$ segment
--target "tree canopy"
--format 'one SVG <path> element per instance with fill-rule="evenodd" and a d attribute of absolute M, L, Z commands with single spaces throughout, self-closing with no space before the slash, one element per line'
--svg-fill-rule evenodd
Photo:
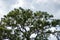
<path fill-rule="evenodd" d="M 56 31 L 56 29 L 53 33 L 50 29 L 49 31 L 49 28 L 54 27 L 60 26 L 60 19 L 53 19 L 53 15 L 51 15 L 46 12 L 39 11 L 33 12 L 32 10 L 28 9 L 24 9 L 20 7 L 17 9 L 15 7 L 15 9 L 11 11 L 6 15 L 4 15 L 4 18 L 1 18 L 0 25 L 0 40 L 6 39 L 13 40 L 48 40 L 48 38 L 50 35 L 51 34 L 55 35 L 57 39 L 58 40 L 59 40 L 60 31 Z M 32 34 L 37 34 L 33 37 L 31 37 Z M 9 27 L 12 29 L 7 28 Z"/>

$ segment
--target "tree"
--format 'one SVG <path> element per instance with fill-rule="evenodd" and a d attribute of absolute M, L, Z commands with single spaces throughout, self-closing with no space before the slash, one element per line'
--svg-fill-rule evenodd
<path fill-rule="evenodd" d="M 34 40 L 48 40 L 48 38 L 50 34 L 54 34 L 55 35 L 55 33 L 58 33 L 59 31 L 54 31 L 53 33 L 51 30 L 49 30 L 49 28 L 51 28 L 51 27 L 56 27 L 58 25 L 60 26 L 60 19 L 52 19 L 53 18 L 53 15 L 48 14 L 47 12 L 36 11 L 36 12 L 33 12 L 32 10 L 29 9 L 24 9 L 20 7 L 21 8 L 15 9 L 9 12 L 7 15 L 4 15 L 4 18 L 1 19 L 1 23 L 0 23 L 0 31 L 2 32 L 0 33 L 0 39 L 3 40 L 3 39 L 7 38 L 11 40 L 25 40 L 26 39 L 26 40 L 31 40 L 34 39 Z M 30 38 L 33 33 L 37 34 L 35 38 Z M 10 31 L 7 27 L 11 27 Z M 56 36 L 57 38 L 59 40 L 59 37 L 58 36 Z M 49 21 L 49 20 L 51 20 Z M 48 30 L 47 29 L 48 29 Z M 47 30 L 47 31 L 46 31 Z"/>

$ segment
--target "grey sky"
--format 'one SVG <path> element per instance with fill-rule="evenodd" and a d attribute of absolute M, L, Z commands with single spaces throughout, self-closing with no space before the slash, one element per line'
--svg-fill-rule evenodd
<path fill-rule="evenodd" d="M 9 11 L 15 8 L 21 7 L 25 8 L 29 8 L 36 11 L 36 10 L 47 11 L 49 13 L 54 15 L 56 17 L 54 18 L 59 18 L 60 16 L 60 0 L 0 0 L 0 16 L 1 14 L 0 18 L 4 15 L 8 13 L 6 12 L 10 12 Z"/>

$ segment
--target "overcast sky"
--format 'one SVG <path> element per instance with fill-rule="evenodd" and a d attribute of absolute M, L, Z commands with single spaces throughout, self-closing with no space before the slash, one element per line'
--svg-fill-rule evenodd
<path fill-rule="evenodd" d="M 0 0 L 0 18 L 4 16 L 3 15 L 7 14 L 9 11 L 15 8 L 21 7 L 25 8 L 29 8 L 36 11 L 37 10 L 45 11 L 49 13 L 54 15 L 56 19 L 57 18 L 60 18 L 60 0 Z"/>
<path fill-rule="evenodd" d="M 29 8 L 33 10 L 34 11 L 40 10 L 41 11 L 45 11 L 49 13 L 50 14 L 52 14 L 56 17 L 54 18 L 59 18 L 60 20 L 60 0 L 0 0 L 0 18 L 4 16 L 2 15 L 5 15 L 11 10 L 15 8 L 21 7 L 24 8 Z M 56 40 L 55 37 L 54 40 Z M 52 39 L 53 39 L 53 38 L 52 37 Z M 50 40 L 51 40 L 51 39 L 50 38 Z"/>

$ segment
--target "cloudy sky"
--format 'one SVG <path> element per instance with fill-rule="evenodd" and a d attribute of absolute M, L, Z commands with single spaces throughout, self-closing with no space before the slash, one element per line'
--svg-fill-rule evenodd
<path fill-rule="evenodd" d="M 0 0 L 0 18 L 4 16 L 3 15 L 7 14 L 9 11 L 15 8 L 21 7 L 25 8 L 29 8 L 35 11 L 39 10 L 48 12 L 49 13 L 54 15 L 56 19 L 57 18 L 60 18 L 60 0 Z"/>

